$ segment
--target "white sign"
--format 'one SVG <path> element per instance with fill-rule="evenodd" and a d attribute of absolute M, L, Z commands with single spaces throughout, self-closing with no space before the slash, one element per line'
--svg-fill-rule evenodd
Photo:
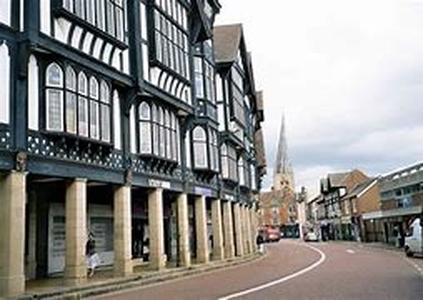
<path fill-rule="evenodd" d="M 171 185 L 171 183 L 167 181 L 156 180 L 154 179 L 149 179 L 148 181 L 148 185 L 151 187 L 162 188 L 166 189 L 170 189 Z"/>

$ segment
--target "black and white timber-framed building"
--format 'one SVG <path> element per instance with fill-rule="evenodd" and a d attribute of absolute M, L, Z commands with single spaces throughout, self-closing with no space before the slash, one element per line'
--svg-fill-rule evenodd
<path fill-rule="evenodd" d="M 94 238 L 103 265 L 113 265 L 117 276 L 130 275 L 137 264 L 148 263 L 152 269 L 163 269 L 172 260 L 182 267 L 192 263 L 206 263 L 211 259 L 224 259 L 255 252 L 255 205 L 266 166 L 261 125 L 264 120 L 262 93 L 256 91 L 251 56 L 246 47 L 241 25 L 214 27 L 214 20 L 221 7 L 217 0 L 0 0 L 0 236 L 0 297 L 25 293 L 25 281 L 61 275 L 72 283 L 86 280 L 85 245 L 89 235 Z M 143 252 L 147 244 L 149 255 Z"/>

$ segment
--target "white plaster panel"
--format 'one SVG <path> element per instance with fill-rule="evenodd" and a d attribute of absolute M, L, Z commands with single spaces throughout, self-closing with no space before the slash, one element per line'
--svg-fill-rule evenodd
<path fill-rule="evenodd" d="M 92 43 L 93 38 L 93 34 L 88 32 L 85 36 L 83 44 L 83 52 L 89 55 L 90 55 L 90 51 Z"/>
<path fill-rule="evenodd" d="M 121 123 L 120 104 L 120 100 L 119 95 L 117 91 L 114 91 L 113 98 L 113 125 L 114 131 L 113 129 L 114 135 L 114 145 L 115 149 L 121 150 L 122 148 L 121 135 Z"/>
<path fill-rule="evenodd" d="M 32 54 L 29 59 L 28 66 L 28 125 L 29 129 L 34 130 L 39 130 L 39 74 L 38 63 L 35 57 Z"/>
<path fill-rule="evenodd" d="M 0 123 L 4 123 L 8 124 L 10 120 L 10 61 L 9 50 L 7 45 L 3 43 L 0 46 L 0 105 Z"/>
<path fill-rule="evenodd" d="M 78 50 L 81 39 L 81 36 L 83 32 L 83 29 L 80 27 L 76 26 L 73 32 L 72 39 L 71 38 L 71 43 L 72 47 L 77 48 Z"/>
<path fill-rule="evenodd" d="M 40 2 L 40 29 L 44 34 L 51 35 L 51 5 L 50 0 L 43 0 L 41 1 Z"/>
<path fill-rule="evenodd" d="M 63 18 L 58 18 L 60 19 L 56 19 L 54 23 L 55 29 L 55 38 L 61 42 L 66 44 L 68 40 L 69 32 L 71 24 L 70 22 Z"/>

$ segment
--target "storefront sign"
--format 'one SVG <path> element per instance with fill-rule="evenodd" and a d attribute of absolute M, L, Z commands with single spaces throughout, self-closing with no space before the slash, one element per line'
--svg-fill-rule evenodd
<path fill-rule="evenodd" d="M 166 189 L 170 189 L 171 187 L 171 183 L 167 181 L 156 180 L 154 179 L 149 179 L 148 181 L 148 185 L 151 187 L 162 188 Z"/>

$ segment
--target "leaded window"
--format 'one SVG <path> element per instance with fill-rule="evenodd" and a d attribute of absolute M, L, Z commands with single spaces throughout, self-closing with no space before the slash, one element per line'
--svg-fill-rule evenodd
<path fill-rule="evenodd" d="M 213 55 L 212 44 L 210 40 L 208 40 L 205 42 L 200 44 L 195 48 L 196 54 L 194 61 L 194 69 L 196 89 L 196 96 L 201 99 L 205 99 L 213 103 L 217 102 L 216 101 L 215 80 L 214 58 Z"/>
<path fill-rule="evenodd" d="M 151 115 L 151 109 L 149 104 L 145 102 L 142 102 L 139 107 L 139 120 L 140 124 L 139 127 L 140 153 L 145 154 L 151 154 L 152 152 L 152 143 L 151 120 L 152 122 Z"/>
<path fill-rule="evenodd" d="M 63 71 L 61 67 L 55 63 L 51 63 L 48 67 L 46 71 L 46 126 L 47 130 L 54 131 L 63 131 L 63 86 L 64 82 L 63 75 Z"/>
<path fill-rule="evenodd" d="M 245 172 L 246 174 L 245 166 L 245 162 L 243 157 L 240 157 L 238 160 L 238 175 L 239 183 L 241 186 L 245 186 L 246 184 L 246 179 Z"/>
<path fill-rule="evenodd" d="M 219 171 L 219 162 L 218 143 L 217 133 L 215 130 L 211 129 L 209 131 L 209 139 L 210 165 L 210 169 L 214 171 Z"/>
<path fill-rule="evenodd" d="M 96 27 L 121 41 L 125 41 L 125 22 L 126 0 L 63 0 L 63 8 Z"/>
<path fill-rule="evenodd" d="M 198 126 L 194 128 L 193 133 L 193 137 L 194 159 L 194 167 L 199 169 L 203 169 L 208 167 L 207 148 L 207 137 L 206 132 L 204 128 L 200 126 Z"/>
<path fill-rule="evenodd" d="M 77 74 L 71 66 L 67 66 L 64 75 L 62 69 L 57 63 L 51 63 L 46 70 L 45 92 L 46 94 L 46 129 L 50 131 L 64 131 L 70 134 L 89 138 L 95 140 L 99 140 L 110 143 L 111 139 L 111 95 L 109 86 L 103 79 L 99 88 L 99 80 L 94 76 L 88 78 L 85 72 L 81 71 Z"/>
<path fill-rule="evenodd" d="M 154 58 L 159 62 L 172 70 L 189 81 L 190 76 L 189 51 L 188 26 L 188 22 L 187 11 L 184 5 L 177 0 L 169 0 L 165 1 L 161 0 L 155 0 L 154 13 L 154 34 L 155 54 Z"/>

